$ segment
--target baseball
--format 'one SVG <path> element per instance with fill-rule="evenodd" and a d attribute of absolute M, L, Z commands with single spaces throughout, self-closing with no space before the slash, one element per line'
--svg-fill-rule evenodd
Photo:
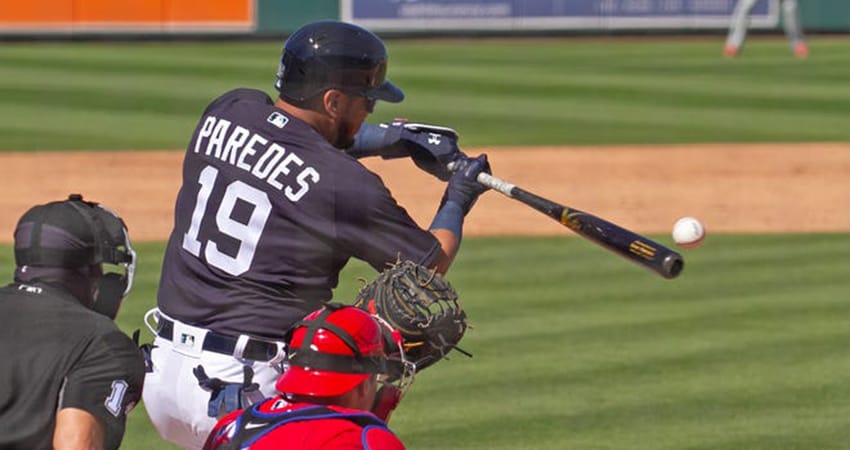
<path fill-rule="evenodd" d="M 705 236 L 705 229 L 702 223 L 697 219 L 693 217 L 683 217 L 676 221 L 673 228 L 672 236 L 676 244 L 686 249 L 693 249 L 699 247 Z"/>

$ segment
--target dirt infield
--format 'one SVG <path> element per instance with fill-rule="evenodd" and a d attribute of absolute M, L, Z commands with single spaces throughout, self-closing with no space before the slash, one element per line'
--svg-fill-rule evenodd
<path fill-rule="evenodd" d="M 850 232 L 850 143 L 827 144 L 730 144 L 660 146 L 498 148 L 486 150 L 496 175 L 547 198 L 605 217 L 627 228 L 646 233 L 668 233 L 676 219 L 687 214 L 700 218 L 710 232 Z M 173 202 L 180 184 L 182 151 L 0 153 L 4 194 L 0 201 L 4 213 L 0 219 L 0 242 L 10 243 L 16 219 L 32 204 L 59 199 L 74 191 L 113 207 L 127 220 L 136 241 L 165 240 L 172 226 Z M 482 197 L 467 221 L 465 235 L 570 235 L 560 226 L 524 206 L 493 192 Z M 381 175 L 398 200 L 422 226 L 428 225 L 444 187 L 439 181 L 419 171 L 410 161 L 366 160 L 367 165 Z"/>

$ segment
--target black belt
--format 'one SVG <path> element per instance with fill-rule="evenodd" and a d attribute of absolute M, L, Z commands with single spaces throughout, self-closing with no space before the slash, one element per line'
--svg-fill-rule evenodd
<path fill-rule="evenodd" d="M 241 358 L 259 361 L 269 361 L 275 358 L 278 353 L 278 346 L 273 343 L 249 338 L 242 353 Z M 202 346 L 202 350 L 228 355 L 238 356 L 234 354 L 237 344 L 237 338 L 216 333 L 211 331 L 207 331 Z M 157 334 L 161 337 L 168 340 L 173 340 L 173 334 L 174 324 L 172 320 L 160 316 Z"/>

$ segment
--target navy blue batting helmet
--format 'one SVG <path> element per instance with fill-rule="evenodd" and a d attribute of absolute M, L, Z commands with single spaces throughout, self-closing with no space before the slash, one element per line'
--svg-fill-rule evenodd
<path fill-rule="evenodd" d="M 284 100 L 296 103 L 306 100 L 329 89 L 337 89 L 346 93 L 397 103 L 405 99 L 402 90 L 386 79 L 387 53 L 383 42 L 372 32 L 353 24 L 336 21 L 318 21 L 304 26 L 293 33 L 285 42 L 275 85 Z"/>

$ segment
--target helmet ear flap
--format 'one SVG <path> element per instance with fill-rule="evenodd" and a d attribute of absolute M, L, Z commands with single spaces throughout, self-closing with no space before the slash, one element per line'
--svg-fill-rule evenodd
<path fill-rule="evenodd" d="M 92 308 L 95 311 L 112 319 L 116 317 L 122 301 L 127 285 L 127 278 L 117 273 L 107 273 L 98 279 L 95 291 L 95 296 Z"/>

